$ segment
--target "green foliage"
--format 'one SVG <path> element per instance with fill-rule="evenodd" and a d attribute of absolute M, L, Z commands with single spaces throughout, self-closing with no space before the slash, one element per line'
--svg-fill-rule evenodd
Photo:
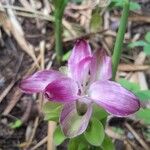
<path fill-rule="evenodd" d="M 54 134 L 54 144 L 57 146 L 61 144 L 66 138 L 64 134 L 61 130 L 60 126 L 58 126 L 55 131 Z"/>
<path fill-rule="evenodd" d="M 18 119 L 16 121 L 9 124 L 9 127 L 13 129 L 15 129 L 21 127 L 23 123 L 22 120 Z"/>
<path fill-rule="evenodd" d="M 125 88 L 131 91 L 135 91 L 140 90 L 140 86 L 138 84 L 131 82 L 128 81 L 128 80 L 121 78 L 123 79 L 119 79 L 118 82 Z"/>
<path fill-rule="evenodd" d="M 93 11 L 90 22 L 90 28 L 91 32 L 95 32 L 99 31 L 102 26 L 102 16 L 100 15 L 99 8 L 97 8 L 94 10 Z"/>
<path fill-rule="evenodd" d="M 150 32 L 147 32 L 144 38 L 146 40 L 141 40 L 133 42 L 128 45 L 129 48 L 139 47 L 143 47 L 143 49 L 146 55 L 150 56 Z"/>
<path fill-rule="evenodd" d="M 50 121 L 48 120 L 57 121 L 59 120 L 60 112 L 62 108 L 62 105 L 60 103 L 48 102 L 44 104 L 46 105 L 43 106 L 44 117 L 44 120 L 47 120 Z"/>
<path fill-rule="evenodd" d="M 142 47 L 146 45 L 146 42 L 145 42 L 141 40 L 140 41 L 136 41 L 129 44 L 128 47 L 130 48 L 139 47 L 137 46 L 141 47 L 140 46 Z"/>
<path fill-rule="evenodd" d="M 144 46 L 144 51 L 146 55 L 150 56 L 150 44 L 148 44 Z"/>
<path fill-rule="evenodd" d="M 135 94 L 141 101 L 145 101 L 150 100 L 150 90 L 142 90 L 140 91 L 136 91 Z"/>
<path fill-rule="evenodd" d="M 63 61 L 67 61 L 69 58 L 71 54 L 71 51 L 69 51 L 63 55 L 62 60 Z"/>
<path fill-rule="evenodd" d="M 147 32 L 145 36 L 145 40 L 149 43 L 150 43 L 150 32 Z"/>
<path fill-rule="evenodd" d="M 105 136 L 105 138 L 102 144 L 102 149 L 105 150 L 115 150 L 115 148 L 114 144 L 113 144 L 111 139 L 107 136 Z"/>
<path fill-rule="evenodd" d="M 55 47 L 57 62 L 59 64 L 61 63 L 62 59 L 63 52 L 62 47 L 62 32 L 63 34 L 62 29 L 62 19 L 64 12 L 66 6 L 69 0 L 52 0 L 55 10 L 54 8 L 55 23 Z"/>
<path fill-rule="evenodd" d="M 140 87 L 136 84 L 128 81 L 124 79 L 122 79 L 118 81 L 122 86 L 131 91 L 138 97 L 140 101 L 149 101 L 150 99 L 150 90 L 140 90 Z M 144 109 L 140 109 L 136 114 L 137 118 L 141 120 L 146 124 L 150 124 L 150 109 L 146 108 Z"/>
<path fill-rule="evenodd" d="M 87 129 L 84 133 L 85 139 L 92 145 L 96 146 L 100 146 L 102 143 L 104 139 L 105 135 L 104 128 L 101 122 L 95 118 L 93 118 L 90 123 Z"/>
<path fill-rule="evenodd" d="M 55 8 L 55 16 L 58 18 L 62 18 L 64 10 L 69 0 L 52 0 L 53 3 Z"/>
<path fill-rule="evenodd" d="M 99 105 L 94 104 L 93 106 L 93 110 L 92 117 L 94 117 L 101 121 L 102 119 L 106 118 L 108 114 L 105 110 L 98 106 Z"/>
<path fill-rule="evenodd" d="M 123 79 L 119 79 L 118 82 L 125 88 L 131 91 L 142 101 L 146 101 L 150 100 L 150 90 L 140 90 L 140 88 L 138 84 L 127 81 L 129 80 Z"/>
<path fill-rule="evenodd" d="M 146 109 L 140 109 L 136 114 L 137 118 L 138 118 L 144 122 L 146 124 L 150 124 L 150 109 L 148 108 L 144 108 Z"/>
<path fill-rule="evenodd" d="M 88 150 L 89 146 L 89 145 L 85 140 L 83 135 L 80 135 L 80 136 L 70 139 L 68 146 L 68 148 L 66 149 L 71 150 Z"/>
<path fill-rule="evenodd" d="M 141 8 L 140 4 L 136 2 L 132 2 L 131 0 L 130 5 L 130 10 L 135 11 L 136 10 L 140 10 Z"/>
<path fill-rule="evenodd" d="M 70 1 L 76 3 L 80 3 L 84 0 L 72 0 Z"/>
<path fill-rule="evenodd" d="M 116 7 L 123 8 L 124 2 L 123 0 L 112 0 L 109 7 L 112 8 Z M 132 1 L 130 1 L 130 10 L 133 11 L 141 9 L 141 7 L 139 3 Z"/>
<path fill-rule="evenodd" d="M 118 30 L 116 39 L 113 52 L 112 59 L 112 80 L 115 80 L 117 69 L 120 61 L 122 50 L 124 38 L 126 30 L 126 27 L 128 22 L 129 10 L 129 6 L 130 2 L 129 0 L 125 0 L 123 4 L 123 9 L 120 21 L 119 29 Z"/>

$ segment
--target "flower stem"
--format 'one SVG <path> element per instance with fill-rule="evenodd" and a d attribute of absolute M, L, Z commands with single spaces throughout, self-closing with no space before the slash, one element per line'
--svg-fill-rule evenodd
<path fill-rule="evenodd" d="M 127 22 L 128 22 L 129 9 L 129 5 L 130 1 L 129 3 L 130 0 L 124 0 L 124 4 L 123 11 L 120 22 L 119 30 L 118 31 L 116 40 L 114 48 L 114 50 L 112 58 L 112 80 L 115 80 L 115 78 L 117 70 L 120 60 L 122 49 L 124 38 L 125 33 L 126 29 Z"/>
<path fill-rule="evenodd" d="M 56 1 L 55 8 L 55 49 L 57 60 L 57 61 L 60 65 L 62 57 L 63 53 L 62 46 L 62 20 L 65 8 L 68 2 L 68 0 L 54 0 Z"/>
<path fill-rule="evenodd" d="M 56 18 L 55 21 L 55 49 L 57 61 L 60 65 L 62 54 L 63 56 L 62 47 L 62 19 L 60 19 Z"/>

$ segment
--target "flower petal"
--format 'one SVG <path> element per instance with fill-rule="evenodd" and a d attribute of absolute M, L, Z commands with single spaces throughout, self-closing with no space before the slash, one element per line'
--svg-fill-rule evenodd
<path fill-rule="evenodd" d="M 35 73 L 29 77 L 21 81 L 20 86 L 21 90 L 25 91 L 23 92 L 29 93 L 42 92 L 48 84 L 55 80 L 64 76 L 64 75 L 57 71 L 51 70 L 42 70 L 44 71 L 39 71 Z"/>
<path fill-rule="evenodd" d="M 76 107 L 76 103 L 74 101 L 73 103 L 69 103 L 65 104 L 61 113 L 60 120 L 61 128 L 64 133 L 67 137 L 72 138 L 77 136 L 83 133 L 86 129 L 88 125 L 92 112 L 92 105 L 89 105 L 85 114 L 81 116 L 77 113 Z"/>
<path fill-rule="evenodd" d="M 88 42 L 82 39 L 83 40 L 77 40 L 74 47 L 73 48 L 72 54 L 71 55 L 68 61 L 69 64 L 76 64 L 80 62 L 80 61 L 86 57 L 91 56 L 91 50 L 90 46 Z"/>
<path fill-rule="evenodd" d="M 92 57 L 87 57 L 83 59 L 76 65 L 72 71 L 72 72 L 74 79 L 75 80 L 79 83 L 84 84 L 82 85 L 86 84 L 87 80 L 88 80 L 90 68 L 90 64 L 92 60 Z"/>
<path fill-rule="evenodd" d="M 94 58 L 91 64 L 91 79 L 92 81 L 101 80 L 107 80 L 111 78 L 112 76 L 112 66 L 111 57 L 109 57 L 103 49 L 102 49 L 98 51 L 94 54 L 93 58 L 94 56 Z"/>
<path fill-rule="evenodd" d="M 140 107 L 140 103 L 137 97 L 132 93 L 124 88 L 119 84 L 112 81 L 97 81 L 90 86 L 89 93 L 90 96 L 93 100 L 96 103 L 101 106 L 107 111 L 112 114 L 118 116 L 126 116 L 135 113 Z"/>
<path fill-rule="evenodd" d="M 77 42 L 76 42 L 71 55 L 68 61 L 68 68 L 71 74 L 70 76 L 73 78 L 74 78 L 74 73 L 73 75 L 74 71 L 74 67 L 75 69 L 76 67 L 79 63 L 80 61 L 87 57 L 88 57 L 92 56 L 91 51 L 91 50 L 90 46 L 88 42 L 84 40 L 77 40 Z"/>
<path fill-rule="evenodd" d="M 78 93 L 78 86 L 76 82 L 70 78 L 66 78 L 68 77 L 64 78 L 61 78 L 56 80 L 52 82 L 45 88 L 45 92 L 44 93 L 47 98 L 52 101 L 61 102 L 68 102 L 73 101 L 79 98 Z"/>

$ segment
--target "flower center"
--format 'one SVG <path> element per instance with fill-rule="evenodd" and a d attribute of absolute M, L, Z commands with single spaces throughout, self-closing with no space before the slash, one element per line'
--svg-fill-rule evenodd
<path fill-rule="evenodd" d="M 83 116 L 87 111 L 87 105 L 84 103 L 77 100 L 76 105 L 76 107 L 78 115 Z"/>

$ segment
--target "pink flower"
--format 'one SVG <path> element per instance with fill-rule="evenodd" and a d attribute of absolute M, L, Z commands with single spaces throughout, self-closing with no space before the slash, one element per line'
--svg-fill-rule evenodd
<path fill-rule="evenodd" d="M 101 107 L 102 107 L 108 112 L 116 116 L 126 116 L 135 113 L 140 107 L 140 103 L 137 97 L 129 91 L 124 88 L 119 84 L 113 81 L 109 81 L 112 75 L 112 68 L 111 57 L 107 56 L 104 50 L 100 50 L 96 53 L 92 54 L 90 46 L 85 40 L 78 40 L 75 45 L 73 49 L 72 53 L 68 61 L 68 73 L 69 74 L 65 75 L 58 71 L 50 70 L 39 71 L 34 74 L 21 82 L 20 87 L 24 92 L 29 93 L 41 92 L 51 101 L 64 103 L 63 108 L 61 113 L 60 120 L 61 127 L 66 136 L 70 137 L 74 137 L 83 133 L 86 129 L 88 125 L 90 118 L 92 114 L 92 106 L 94 102 Z"/>

